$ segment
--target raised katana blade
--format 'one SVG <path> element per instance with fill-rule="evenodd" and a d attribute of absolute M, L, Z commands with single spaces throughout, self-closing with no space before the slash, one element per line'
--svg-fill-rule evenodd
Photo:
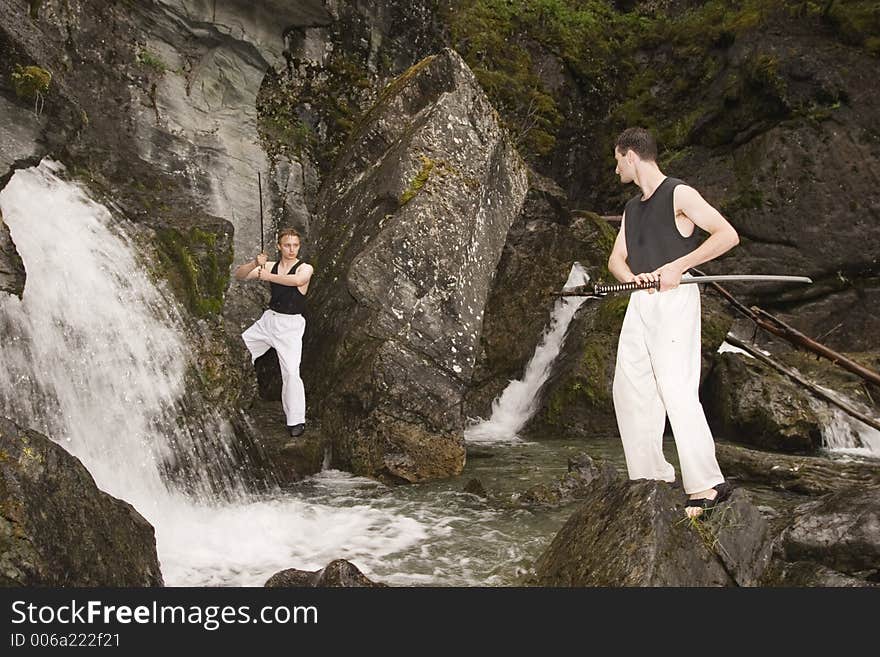
<path fill-rule="evenodd" d="M 717 275 L 713 276 L 693 276 L 681 279 L 680 284 L 747 281 L 752 282 L 782 282 L 811 284 L 812 280 L 808 277 L 779 275 Z M 634 282 L 610 284 L 595 284 L 591 289 L 587 286 L 581 286 L 553 294 L 557 296 L 585 296 L 600 297 L 611 293 L 633 291 L 653 288 L 660 290 L 660 281 L 644 283 Z"/>

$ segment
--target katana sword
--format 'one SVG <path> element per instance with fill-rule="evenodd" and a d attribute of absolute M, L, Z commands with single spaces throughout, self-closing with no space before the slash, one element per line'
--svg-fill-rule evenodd
<path fill-rule="evenodd" d="M 553 293 L 554 296 L 603 297 L 610 293 L 623 292 L 651 289 L 660 290 L 660 278 L 653 282 L 634 282 L 610 284 L 597 283 L 593 286 L 591 291 L 588 285 L 584 285 Z M 717 275 L 713 276 L 694 276 L 681 279 L 680 284 L 694 284 L 747 281 L 752 282 L 779 282 L 812 284 L 812 280 L 808 277 L 779 275 Z"/>

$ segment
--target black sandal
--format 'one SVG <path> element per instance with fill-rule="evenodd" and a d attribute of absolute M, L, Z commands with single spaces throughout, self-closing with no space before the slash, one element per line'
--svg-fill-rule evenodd
<path fill-rule="evenodd" d="M 695 517 L 706 516 L 715 507 L 729 498 L 732 492 L 732 488 L 729 483 L 725 481 L 713 487 L 717 494 L 714 498 L 709 498 L 687 499 L 685 506 L 685 511 L 689 508 L 697 508 L 703 511 Z"/>

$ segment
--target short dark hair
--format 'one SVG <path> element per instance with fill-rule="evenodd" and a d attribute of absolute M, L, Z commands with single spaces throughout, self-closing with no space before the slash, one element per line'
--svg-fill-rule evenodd
<path fill-rule="evenodd" d="M 639 127 L 630 127 L 623 131 L 617 138 L 615 144 L 615 148 L 624 154 L 629 150 L 634 151 L 641 159 L 651 161 L 656 161 L 658 152 L 657 143 L 651 132 L 646 129 Z"/>
<path fill-rule="evenodd" d="M 280 244 L 283 238 L 289 236 L 294 236 L 298 238 L 301 244 L 302 242 L 302 237 L 298 230 L 291 228 L 286 228 L 279 231 L 277 239 L 277 243 Z"/>

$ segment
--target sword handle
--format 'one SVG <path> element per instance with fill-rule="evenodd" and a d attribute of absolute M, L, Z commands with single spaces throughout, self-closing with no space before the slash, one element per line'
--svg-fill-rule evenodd
<path fill-rule="evenodd" d="M 599 284 L 595 285 L 594 290 L 595 294 L 600 295 L 605 295 L 610 293 L 650 289 L 660 290 L 660 280 L 653 282 L 641 282 L 635 281 L 626 283 L 612 284 Z"/>

